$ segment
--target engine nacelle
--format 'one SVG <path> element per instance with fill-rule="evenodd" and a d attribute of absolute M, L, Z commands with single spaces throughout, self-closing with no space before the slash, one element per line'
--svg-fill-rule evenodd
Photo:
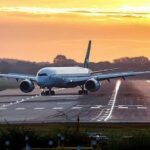
<path fill-rule="evenodd" d="M 85 87 L 88 91 L 93 92 L 95 92 L 100 89 L 101 84 L 100 83 L 100 82 L 93 78 L 91 79 L 90 79 L 85 83 Z"/>
<path fill-rule="evenodd" d="M 20 90 L 25 93 L 28 93 L 33 91 L 35 87 L 33 82 L 29 80 L 25 80 L 21 82 L 20 86 Z"/>

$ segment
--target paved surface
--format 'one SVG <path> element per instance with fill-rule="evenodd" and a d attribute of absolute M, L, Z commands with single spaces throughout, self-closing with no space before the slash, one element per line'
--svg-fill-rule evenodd
<path fill-rule="evenodd" d="M 136 81 L 127 80 L 126 82 L 117 80 L 111 83 L 105 82 L 102 83 L 101 90 L 95 93 L 91 93 L 87 96 L 81 96 L 76 94 L 79 90 L 78 88 L 72 89 L 56 89 L 56 94 L 58 95 L 52 96 L 41 96 L 37 93 L 41 92 L 37 89 L 32 93 L 28 94 L 24 94 L 17 90 L 8 90 L 0 92 L 0 123 L 36 123 L 45 122 L 43 123 L 50 122 L 72 122 L 77 121 L 77 117 L 79 116 L 81 122 L 150 122 L 150 82 L 143 80 L 134 80 Z"/>

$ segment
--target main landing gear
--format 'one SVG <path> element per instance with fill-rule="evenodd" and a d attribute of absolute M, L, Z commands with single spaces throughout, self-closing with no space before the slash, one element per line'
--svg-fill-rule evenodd
<path fill-rule="evenodd" d="M 81 95 L 88 95 L 88 91 L 84 89 L 84 85 L 80 86 L 81 88 L 82 89 L 78 91 L 78 94 Z"/>
<path fill-rule="evenodd" d="M 54 91 L 50 89 L 48 90 L 43 90 L 41 93 L 42 97 L 43 96 L 55 95 L 55 91 Z"/>

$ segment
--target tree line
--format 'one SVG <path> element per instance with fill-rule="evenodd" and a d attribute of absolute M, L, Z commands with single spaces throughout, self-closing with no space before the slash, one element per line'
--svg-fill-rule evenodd
<path fill-rule="evenodd" d="M 83 66 L 83 62 L 78 62 L 72 59 L 68 59 L 66 56 L 62 55 L 58 55 L 54 58 L 53 63 L 45 62 L 32 62 L 20 60 L 12 59 L 0 59 L 0 73 L 12 73 L 31 74 L 36 74 L 38 70 L 44 67 L 50 67 L 57 66 L 55 67 L 68 66 Z M 118 68 L 117 72 L 120 71 L 127 71 L 131 70 L 136 71 L 150 70 L 150 60 L 147 58 L 142 56 L 140 57 L 132 57 L 134 58 L 127 57 L 116 59 L 112 62 L 107 61 L 93 62 L 90 63 L 90 69 L 95 70 L 93 71 L 101 70 L 105 69 Z"/>

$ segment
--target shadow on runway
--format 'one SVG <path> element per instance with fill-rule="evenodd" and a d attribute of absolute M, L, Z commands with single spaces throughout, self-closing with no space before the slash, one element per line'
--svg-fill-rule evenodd
<path fill-rule="evenodd" d="M 98 96 L 102 97 L 106 95 L 102 93 L 101 94 L 97 93 L 90 93 L 87 95 L 80 95 L 77 93 L 55 93 L 57 94 L 53 96 L 49 95 L 45 96 L 40 96 L 43 97 L 56 97 L 54 96 L 59 97 L 57 96 L 61 97 L 62 95 L 62 97 L 67 96 L 72 96 L 70 97 L 75 96 L 83 97 L 94 96 Z M 9 97 L 30 97 L 38 95 L 41 95 L 39 93 L 37 94 L 2 94 L 1 93 L 0 98 Z"/>
<path fill-rule="evenodd" d="M 4 95 L 0 95 L 0 97 L 22 97 L 27 96 L 25 97 L 32 96 L 36 96 L 38 94 L 32 94 L 28 95 L 24 94 L 16 94 L 10 95 L 2 94 Z"/>
<path fill-rule="evenodd" d="M 78 96 L 76 95 L 80 96 L 82 96 L 77 93 L 56 93 L 56 96 L 61 96 L 62 95 L 63 96 L 68 95 L 66 96 L 71 95 L 71 96 L 75 95 Z"/>

